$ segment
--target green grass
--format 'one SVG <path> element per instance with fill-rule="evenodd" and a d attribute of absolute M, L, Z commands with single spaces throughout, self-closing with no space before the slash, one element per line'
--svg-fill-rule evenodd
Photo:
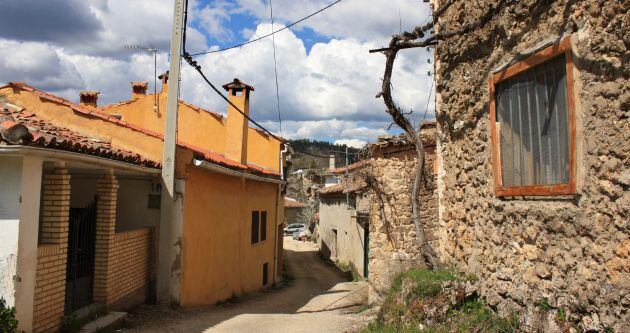
<path fill-rule="evenodd" d="M 442 283 L 449 281 L 474 281 L 475 276 L 463 276 L 451 270 L 438 270 L 412 269 L 401 274 L 394 280 L 390 289 L 387 294 L 377 320 L 364 329 L 362 333 L 392 333 L 396 332 L 411 333 L 483 332 L 498 333 L 507 333 L 516 332 L 518 328 L 518 317 L 501 318 L 481 300 L 474 296 L 464 300 L 449 310 L 443 318 L 430 318 L 438 324 L 428 325 L 422 325 L 429 314 L 423 313 L 424 305 L 447 303 L 446 295 L 442 293 Z M 400 295 L 405 285 L 406 295 Z M 401 318 L 406 318 L 405 323 Z"/>

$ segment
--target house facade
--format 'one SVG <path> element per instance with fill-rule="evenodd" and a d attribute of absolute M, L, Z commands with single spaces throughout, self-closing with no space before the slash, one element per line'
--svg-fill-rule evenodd
<path fill-rule="evenodd" d="M 394 136 L 381 136 L 377 142 L 368 144 L 364 149 L 368 159 L 343 167 L 329 170 L 328 174 L 332 175 L 338 179 L 338 184 L 318 189 L 320 218 L 319 227 L 319 240 L 320 252 L 323 257 L 337 262 L 343 266 L 348 266 L 361 278 L 367 279 L 369 283 L 369 301 L 373 303 L 382 299 L 398 274 L 407 269 L 423 265 L 412 218 L 411 190 L 417 165 L 417 156 L 415 147 L 405 134 Z M 439 245 L 437 195 L 434 171 L 436 123 L 426 122 L 421 125 L 425 156 L 424 180 L 419 192 L 419 215 L 427 234 L 430 245 L 436 249 Z"/>
<path fill-rule="evenodd" d="M 162 137 L 160 126 L 166 91 L 155 96 L 143 95 L 144 84 L 132 83 L 132 100 L 102 107 L 98 106 L 98 91 L 83 92 L 77 104 L 20 83 L 13 83 L 0 88 L 3 106 L 1 157 L 3 188 L 0 220 L 12 233 L 3 234 L 2 256 L 15 258 L 14 284 L 8 294 L 13 295 L 20 327 L 28 332 L 53 332 L 59 329 L 62 317 L 87 304 L 100 304 L 112 309 L 125 309 L 151 299 L 186 306 L 209 304 L 268 287 L 276 282 L 282 241 L 283 206 L 281 142 L 248 127 L 244 117 L 231 108 L 226 118 L 180 101 L 176 171 L 176 198 L 174 216 L 167 221 L 160 220 Z M 249 113 L 249 95 L 254 89 L 236 80 L 224 86 L 233 102 Z M 202 133 L 207 136 L 194 136 L 190 133 Z"/>
<path fill-rule="evenodd" d="M 369 205 L 369 199 L 360 180 L 353 175 L 345 176 L 345 167 L 329 170 L 328 175 L 337 179 L 337 184 L 323 187 L 317 191 L 319 199 L 319 222 L 317 227 L 319 251 L 322 258 L 333 261 L 343 268 L 347 268 L 357 277 L 366 279 L 369 274 L 368 270 L 369 234 L 367 216 Z M 347 167 L 354 171 L 366 164 L 361 162 Z"/>
<path fill-rule="evenodd" d="M 508 4 L 481 28 L 439 43 L 435 50 L 438 137 L 439 247 L 443 263 L 474 274 L 480 278 L 480 294 L 503 315 L 519 311 L 525 330 L 553 326 L 556 310 L 566 313 L 567 319 L 595 330 L 628 331 L 630 296 L 630 234 L 628 226 L 630 201 L 628 108 L 630 99 L 627 30 L 625 26 L 630 8 L 627 2 L 605 1 L 554 2 L 520 1 Z M 438 21 L 438 32 L 458 30 L 462 17 L 481 17 L 491 1 L 480 1 L 479 6 L 455 2 Z M 542 310 L 536 305 L 543 303 L 555 311 Z M 432 1 L 436 9 L 448 2 Z"/>

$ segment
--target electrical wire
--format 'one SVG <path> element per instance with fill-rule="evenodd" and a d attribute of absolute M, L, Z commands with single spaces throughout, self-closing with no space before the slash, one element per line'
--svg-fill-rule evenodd
<path fill-rule="evenodd" d="M 430 82 L 432 82 L 430 90 L 430 93 L 428 97 L 426 105 L 425 110 L 422 121 L 426 120 L 426 118 L 428 110 L 429 105 L 431 100 L 431 96 L 433 91 L 435 80 L 435 76 L 433 77 L 434 79 Z"/>
<path fill-rule="evenodd" d="M 275 80 L 276 92 L 277 106 L 278 114 L 279 128 L 280 136 L 282 136 L 282 122 L 280 104 L 279 92 L 278 77 L 277 63 L 276 54 L 275 35 L 276 34 L 272 35 L 273 53 Z M 273 9 L 272 0 L 269 0 L 270 10 L 270 15 L 272 31 L 274 30 L 274 24 Z"/>
<path fill-rule="evenodd" d="M 343 0 L 338 0 L 334 2 L 296 21 L 276 31 L 273 31 L 270 33 L 249 41 L 239 44 L 224 48 L 191 54 L 193 57 L 201 55 L 221 52 L 232 49 L 241 47 L 251 43 L 256 42 L 265 38 L 272 36 L 277 33 L 283 31 L 308 19 L 341 2 Z"/>
<path fill-rule="evenodd" d="M 188 5 L 188 0 L 185 1 L 184 22 L 184 27 L 182 36 L 183 40 L 182 46 L 183 52 L 183 57 L 190 66 L 194 68 L 211 88 L 216 93 L 224 100 L 249 121 L 273 138 L 283 143 L 287 141 L 277 136 L 268 130 L 246 114 L 237 106 L 232 102 L 209 80 L 201 69 L 201 66 L 193 59 L 193 55 L 189 54 L 186 50 L 186 33 L 187 27 Z M 309 156 L 328 159 L 329 156 L 318 155 L 299 150 L 292 148 L 296 151 Z M 325 9 L 341 1 L 339 0 L 323 9 Z"/>

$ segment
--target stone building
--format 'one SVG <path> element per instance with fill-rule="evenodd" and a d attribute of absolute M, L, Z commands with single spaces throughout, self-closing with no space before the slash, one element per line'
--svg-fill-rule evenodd
<path fill-rule="evenodd" d="M 629 227 L 630 187 L 630 124 L 628 120 L 630 103 L 629 3 L 621 1 L 565 1 L 545 2 L 529 0 L 508 3 L 485 25 L 469 33 L 439 42 L 435 49 L 436 83 L 436 114 L 438 125 L 439 250 L 443 263 L 474 274 L 480 279 L 480 295 L 503 316 L 518 311 L 524 330 L 554 329 L 556 310 L 561 310 L 571 322 L 581 322 L 585 329 L 630 332 L 630 231 Z M 457 30 L 471 18 L 483 16 L 492 0 L 474 2 L 454 2 L 439 20 L 436 32 Z M 435 9 L 448 1 L 432 0 Z M 548 304 L 543 311 L 537 304 Z"/>
<path fill-rule="evenodd" d="M 417 157 L 415 147 L 405 134 L 397 136 L 380 137 L 378 141 L 365 147 L 370 151 L 370 164 L 361 170 L 369 192 L 369 262 L 370 302 L 381 299 L 387 291 L 396 276 L 401 272 L 412 267 L 418 267 L 422 265 L 412 215 L 411 192 L 417 166 Z M 425 122 L 422 126 L 422 135 L 425 152 L 424 182 L 419 192 L 420 218 L 431 246 L 437 249 L 437 197 L 435 185 L 434 163 L 435 159 L 435 122 Z"/>
<path fill-rule="evenodd" d="M 370 239 L 368 215 L 370 195 L 366 188 L 365 184 L 360 176 L 363 169 L 369 167 L 369 160 L 352 164 L 347 167 L 337 168 L 328 170 L 329 177 L 337 179 L 338 183 L 326 186 L 318 190 L 319 204 L 318 242 L 321 257 L 334 261 L 340 266 L 348 269 L 357 277 L 366 279 L 369 275 L 368 258 Z"/>

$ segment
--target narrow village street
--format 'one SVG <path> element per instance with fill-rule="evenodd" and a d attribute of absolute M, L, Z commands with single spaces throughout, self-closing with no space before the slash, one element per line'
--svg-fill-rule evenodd
<path fill-rule="evenodd" d="M 285 262 L 290 274 L 294 279 L 285 286 L 270 291 L 254 294 L 230 303 L 215 306 L 176 310 L 154 306 L 144 306 L 130 317 L 131 328 L 124 329 L 124 332 L 353 332 L 363 328 L 371 318 L 372 310 L 363 310 L 362 305 L 367 301 L 367 284 L 360 282 L 348 282 L 348 278 L 334 266 L 326 263 L 317 256 L 317 247 L 314 243 L 297 241 L 285 236 Z"/>

